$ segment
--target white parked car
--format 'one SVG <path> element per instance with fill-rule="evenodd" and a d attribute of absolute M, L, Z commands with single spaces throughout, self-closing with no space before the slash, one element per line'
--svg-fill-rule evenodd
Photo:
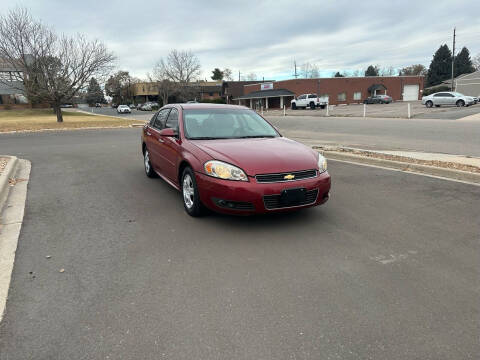
<path fill-rule="evenodd" d="M 474 104 L 474 97 L 466 96 L 460 93 L 456 92 L 439 92 L 426 96 L 422 97 L 422 104 L 429 108 L 433 106 L 439 107 L 445 105 L 455 105 L 458 107 L 465 106 L 469 106 Z"/>
<path fill-rule="evenodd" d="M 125 105 L 119 105 L 117 108 L 117 113 L 131 113 L 131 110 L 129 106 Z"/>
<path fill-rule="evenodd" d="M 291 109 L 294 110 L 299 109 L 297 108 L 302 108 L 306 109 L 308 107 L 312 109 L 319 107 L 323 109 L 327 106 L 328 102 L 328 97 L 320 97 L 319 98 L 317 94 L 303 94 L 294 99 L 291 102 Z"/>

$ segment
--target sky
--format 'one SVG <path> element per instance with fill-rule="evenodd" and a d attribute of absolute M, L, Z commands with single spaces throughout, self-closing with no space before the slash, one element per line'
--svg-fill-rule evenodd
<path fill-rule="evenodd" d="M 480 53 L 480 2 L 472 0 L 425 1 L 395 0 L 358 1 L 330 0 L 319 1 L 247 0 L 237 1 L 223 0 L 177 1 L 151 0 L 136 1 L 88 0 L 0 0 L 0 14 L 16 6 L 27 7 L 33 16 L 61 33 L 70 34 L 81 33 L 104 42 L 116 56 L 115 68 L 129 71 L 131 75 L 144 79 L 162 57 L 166 57 L 171 49 L 190 50 L 199 58 L 202 69 L 201 79 L 210 79 L 211 72 L 215 67 L 231 69 L 237 81 L 239 70 L 242 75 L 254 73 L 261 78 L 277 80 L 292 78 L 295 60 L 299 68 L 305 63 L 313 63 L 319 67 L 321 76 L 329 77 L 336 72 L 364 70 L 371 64 L 385 68 L 392 67 L 396 69 L 418 63 L 428 66 L 434 53 L 442 43 L 447 43 L 451 49 L 453 28 L 457 28 L 457 49 L 467 46 L 473 56 Z"/>

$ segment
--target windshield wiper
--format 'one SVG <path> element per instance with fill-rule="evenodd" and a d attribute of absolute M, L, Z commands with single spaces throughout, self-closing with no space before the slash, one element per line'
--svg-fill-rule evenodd
<path fill-rule="evenodd" d="M 189 140 L 206 140 L 223 139 L 228 139 L 228 137 L 208 137 L 204 136 L 206 137 L 190 137 Z"/>
<path fill-rule="evenodd" d="M 273 138 L 277 136 L 273 135 L 251 135 L 249 136 L 242 136 L 238 138 Z"/>

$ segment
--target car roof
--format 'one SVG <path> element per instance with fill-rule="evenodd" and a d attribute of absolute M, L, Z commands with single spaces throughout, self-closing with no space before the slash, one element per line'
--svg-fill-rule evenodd
<path fill-rule="evenodd" d="M 241 110 L 250 109 L 250 108 L 243 106 L 235 105 L 223 104 L 201 103 L 183 103 L 179 104 L 171 104 L 173 105 L 177 105 L 181 107 L 183 109 L 224 109 Z"/>

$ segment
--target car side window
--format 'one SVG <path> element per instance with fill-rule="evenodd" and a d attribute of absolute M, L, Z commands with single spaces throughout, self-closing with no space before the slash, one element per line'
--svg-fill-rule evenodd
<path fill-rule="evenodd" d="M 159 111 L 155 119 L 154 124 L 153 126 L 157 129 L 160 130 L 164 128 L 165 126 L 165 120 L 170 110 L 170 108 L 166 108 L 168 109 L 163 109 Z"/>
<path fill-rule="evenodd" d="M 308 98 L 314 98 L 318 97 L 314 94 L 310 94 L 309 96 L 308 94 Z"/>
<path fill-rule="evenodd" d="M 150 126 L 154 126 L 155 121 L 159 113 L 158 112 L 154 114 L 151 119 L 149 123 Z"/>
<path fill-rule="evenodd" d="M 306 97 L 306 95 L 302 95 L 297 98 L 300 100 L 307 98 Z"/>
<path fill-rule="evenodd" d="M 165 128 L 171 128 L 175 129 L 178 128 L 178 113 L 177 109 L 173 108 L 168 117 L 165 124 Z"/>
<path fill-rule="evenodd" d="M 447 95 L 444 93 L 438 93 L 433 96 L 435 97 L 444 97 Z"/>

